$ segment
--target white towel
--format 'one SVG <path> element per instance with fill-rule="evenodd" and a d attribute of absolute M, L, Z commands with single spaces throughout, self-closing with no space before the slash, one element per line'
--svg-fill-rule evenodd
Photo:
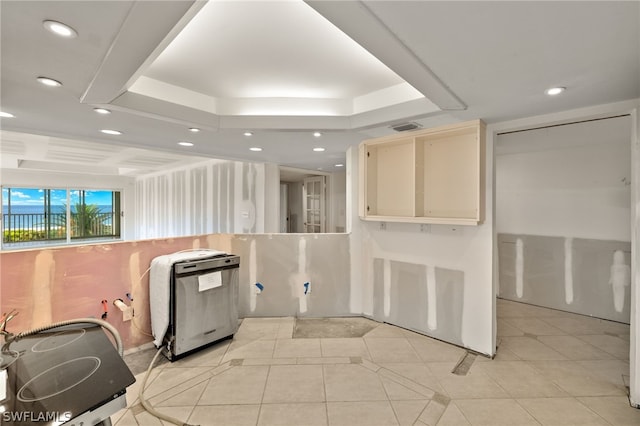
<path fill-rule="evenodd" d="M 224 254 L 225 252 L 215 250 L 204 249 L 185 252 L 178 252 L 171 254 L 156 257 L 151 262 L 149 284 L 149 293 L 151 325 L 153 335 L 155 339 L 153 343 L 158 347 L 160 347 L 167 330 L 169 323 L 170 293 L 170 284 L 171 270 L 174 263 L 182 261 L 192 260 Z"/>

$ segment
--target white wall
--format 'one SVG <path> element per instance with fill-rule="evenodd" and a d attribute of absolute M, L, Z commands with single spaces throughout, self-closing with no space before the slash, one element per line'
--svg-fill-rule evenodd
<path fill-rule="evenodd" d="M 346 172 L 337 172 L 331 174 L 329 178 L 329 208 L 328 212 L 330 216 L 331 229 L 327 230 L 327 232 L 346 232 Z"/>
<path fill-rule="evenodd" d="M 432 271 L 437 268 L 460 271 L 464 274 L 464 287 L 462 311 L 456 314 L 461 316 L 461 343 L 447 336 L 437 335 L 438 338 L 456 343 L 485 354 L 492 355 L 495 351 L 495 340 L 493 331 L 495 314 L 494 309 L 495 302 L 493 278 L 493 155 L 493 138 L 488 136 L 486 146 L 486 221 L 478 226 L 459 226 L 431 225 L 428 232 L 422 232 L 420 224 L 386 223 L 386 230 L 381 230 L 380 222 L 369 222 L 360 220 L 357 215 L 357 151 L 352 147 L 349 163 L 349 189 L 348 200 L 350 215 L 352 270 L 352 294 L 362 293 L 362 310 L 365 315 L 374 317 L 379 297 L 373 283 L 380 279 L 374 271 L 375 259 L 381 259 L 385 262 L 397 262 L 415 265 L 418 270 Z M 419 331 L 429 335 L 434 333 L 425 329 Z M 405 284 L 400 280 L 391 286 Z M 389 322 L 386 318 L 375 318 Z M 427 300 L 416 302 L 425 304 Z"/>
<path fill-rule="evenodd" d="M 350 245 L 351 272 L 350 273 L 350 313 L 364 313 L 364 307 L 365 294 L 372 294 L 372 285 L 366 285 L 363 272 L 366 265 L 362 242 L 362 229 L 361 222 L 358 216 L 358 165 L 359 157 L 357 147 L 351 147 L 346 150 L 346 230 L 349 235 Z"/>
<path fill-rule="evenodd" d="M 261 164 L 227 161 L 212 160 L 205 163 L 137 178 L 136 183 L 136 198 L 137 212 L 136 219 L 137 239 L 221 233 L 265 233 L 265 198 L 266 190 L 265 165 Z M 271 214 L 276 218 L 275 225 L 277 230 L 277 206 Z M 277 196 L 273 202 L 277 205 Z"/>
<path fill-rule="evenodd" d="M 632 212 L 631 216 L 632 254 L 633 258 L 631 266 L 632 270 L 631 299 L 631 325 L 630 348 L 630 398 L 631 402 L 635 407 L 640 408 L 640 294 L 640 118 L 638 112 L 640 108 L 640 102 L 637 102 L 636 107 L 631 113 L 633 122 L 632 129 L 632 185 L 631 194 Z"/>
<path fill-rule="evenodd" d="M 638 315 L 640 311 L 640 277 L 638 271 L 640 264 L 640 256 L 638 244 L 640 240 L 640 187 L 638 183 L 640 179 L 640 125 L 638 118 L 638 110 L 640 106 L 640 100 L 636 99 L 630 101 L 601 105 L 575 110 L 565 111 L 557 113 L 500 123 L 492 126 L 494 133 L 500 133 L 553 125 L 583 120 L 604 118 L 622 114 L 631 114 L 630 126 L 632 130 L 630 141 L 631 147 L 631 164 L 630 169 L 632 174 L 631 181 L 630 198 L 631 212 L 630 216 L 632 252 L 631 316 L 630 337 L 630 401 L 635 407 L 640 407 L 640 359 L 638 359 L 640 352 L 640 324 L 638 324 Z"/>
<path fill-rule="evenodd" d="M 4 186 L 69 189 L 93 189 L 116 190 L 121 192 L 121 199 L 123 215 L 121 226 L 121 238 L 127 240 L 135 239 L 135 178 L 120 176 L 106 176 L 71 173 L 49 172 L 41 172 L 30 170 L 8 169 L 2 169 L 0 175 L 0 185 Z"/>
<path fill-rule="evenodd" d="M 263 204 L 264 204 L 264 233 L 276 233 L 280 232 L 280 174 L 279 165 L 268 163 L 264 164 L 265 170 L 265 188 Z M 261 204 L 259 195 L 256 203 Z"/>
<path fill-rule="evenodd" d="M 631 128 L 631 117 L 625 116 L 609 119 L 584 122 L 498 135 L 496 145 L 496 228 L 499 233 L 573 237 L 605 240 L 630 241 L 630 198 L 631 166 L 629 141 Z"/>

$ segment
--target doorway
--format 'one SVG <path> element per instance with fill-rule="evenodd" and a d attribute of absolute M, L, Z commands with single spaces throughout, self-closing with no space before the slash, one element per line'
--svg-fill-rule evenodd
<path fill-rule="evenodd" d="M 630 324 L 631 206 L 630 115 L 611 117 L 502 133 L 496 136 L 496 229 L 498 236 L 499 274 L 499 297 L 506 299 Z"/>
<path fill-rule="evenodd" d="M 280 167 L 280 215 L 279 224 L 281 233 L 310 233 L 343 232 L 344 227 L 339 224 L 338 212 L 344 212 L 344 205 L 346 201 L 346 180 L 332 173 L 313 172 L 308 170 L 285 167 Z"/>

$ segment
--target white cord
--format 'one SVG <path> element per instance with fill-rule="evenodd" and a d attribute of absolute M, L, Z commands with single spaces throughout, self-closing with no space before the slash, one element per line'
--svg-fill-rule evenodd
<path fill-rule="evenodd" d="M 139 398 L 142 405 L 144 409 L 152 415 L 158 418 L 177 425 L 180 426 L 199 426 L 197 425 L 191 425 L 180 420 L 172 417 L 160 412 L 156 411 L 151 405 L 144 397 L 144 392 L 148 378 L 149 377 L 155 363 L 163 348 L 161 347 L 157 352 L 151 362 L 143 379 L 140 389 L 139 394 Z"/>

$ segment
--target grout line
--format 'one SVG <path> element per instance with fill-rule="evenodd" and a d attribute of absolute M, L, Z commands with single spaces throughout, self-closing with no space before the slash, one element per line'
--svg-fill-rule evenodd
<path fill-rule="evenodd" d="M 417 393 L 423 395 L 427 399 L 432 399 L 438 392 L 426 386 L 422 385 L 395 372 L 386 368 L 382 367 L 376 374 L 380 374 L 397 383 Z"/>
<path fill-rule="evenodd" d="M 264 398 L 266 393 L 267 385 L 269 381 L 269 378 L 271 374 L 271 365 L 267 365 L 268 370 L 267 375 L 265 381 L 261 398 L 258 411 L 258 414 L 256 418 L 256 426 L 258 425 L 263 404 L 264 404 Z"/>
<path fill-rule="evenodd" d="M 326 425 L 328 426 L 329 422 L 328 401 L 327 397 L 326 384 L 325 368 L 326 366 L 324 363 L 321 367 L 322 374 L 323 388 L 323 395 L 325 408 L 326 420 Z"/>
<path fill-rule="evenodd" d="M 199 406 L 199 403 L 206 390 L 211 382 L 212 378 L 209 378 L 206 385 L 204 386 L 202 391 L 198 397 L 195 404 L 194 409 L 195 411 L 195 407 Z M 189 417 L 191 417 L 193 414 L 193 409 L 192 412 Z"/>

